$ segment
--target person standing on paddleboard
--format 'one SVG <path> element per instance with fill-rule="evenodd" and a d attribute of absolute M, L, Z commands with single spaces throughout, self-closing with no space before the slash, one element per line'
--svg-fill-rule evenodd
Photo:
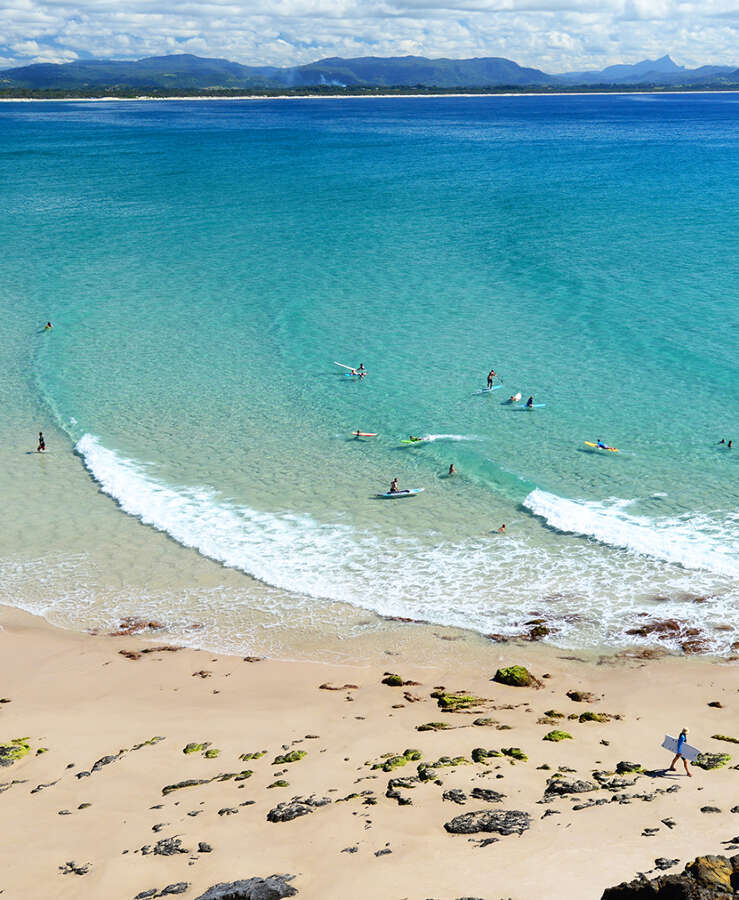
<path fill-rule="evenodd" d="M 491 369 L 487 377 L 487 389 L 491 389 L 493 385 L 493 379 L 497 376 L 494 370 L 495 369 Z"/>
<path fill-rule="evenodd" d="M 681 753 L 683 746 L 687 741 L 688 728 L 683 728 L 679 736 L 677 744 L 677 752 L 668 770 L 669 771 L 675 771 L 675 766 L 678 760 L 682 759 L 685 769 L 685 771 L 688 777 L 693 777 L 688 767 L 688 761 Z"/>

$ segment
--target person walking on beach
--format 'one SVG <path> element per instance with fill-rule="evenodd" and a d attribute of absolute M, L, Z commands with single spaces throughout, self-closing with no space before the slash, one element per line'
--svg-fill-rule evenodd
<path fill-rule="evenodd" d="M 42 432 L 39 432 L 38 444 L 37 448 L 37 452 L 46 452 L 45 440 Z"/>
<path fill-rule="evenodd" d="M 688 767 L 688 760 L 684 757 L 683 757 L 681 752 L 683 747 L 687 740 L 688 728 L 683 728 L 679 736 L 677 744 L 677 752 L 668 770 L 669 771 L 675 771 L 675 766 L 678 760 L 682 759 L 685 769 L 685 771 L 688 777 L 693 777 Z"/>

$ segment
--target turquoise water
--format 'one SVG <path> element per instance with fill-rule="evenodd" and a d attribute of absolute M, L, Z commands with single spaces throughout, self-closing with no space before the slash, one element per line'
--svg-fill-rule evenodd
<path fill-rule="evenodd" d="M 152 529 L 239 573 L 246 591 L 254 578 L 310 612 L 334 600 L 377 612 L 511 634 L 532 614 L 546 615 L 562 645 L 618 645 L 644 612 L 676 617 L 701 631 L 713 651 L 726 652 L 739 635 L 739 454 L 717 444 L 721 437 L 739 439 L 738 298 L 739 104 L 734 95 L 433 98 L 228 102 L 3 104 L 0 110 L 0 190 L 2 194 L 0 304 L 8 329 L 0 384 L 11 531 L 2 542 L 7 593 L 19 591 L 18 568 L 53 551 L 55 566 L 119 542 L 119 574 L 99 593 L 114 618 L 120 593 L 135 582 L 138 609 L 147 604 L 147 581 L 136 570 L 169 553 Z M 374 498 L 395 477 L 422 495 L 393 503 Z M 547 405 L 531 412 L 502 404 L 517 390 Z M 230 614 L 224 593 L 206 605 L 214 628 Z M 493 365 L 504 385 L 490 396 L 475 395 Z M 48 434 L 49 457 L 30 455 L 39 426 Z M 333 363 L 364 364 L 370 375 L 359 383 Z M 621 453 L 592 452 L 583 442 L 602 438 Z M 398 443 L 411 432 L 431 438 L 415 448 Z M 125 512 L 142 522 L 118 538 Z M 356 428 L 379 433 L 375 439 L 352 440 Z M 56 325 L 49 335 L 37 330 L 49 318 Z M 442 477 L 453 461 L 458 475 Z"/>

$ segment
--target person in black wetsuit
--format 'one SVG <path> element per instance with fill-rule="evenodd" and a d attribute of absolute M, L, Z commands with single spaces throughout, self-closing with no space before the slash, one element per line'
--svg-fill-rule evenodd
<path fill-rule="evenodd" d="M 38 441 L 37 452 L 46 452 L 45 440 L 42 432 L 39 432 L 39 437 Z"/>
<path fill-rule="evenodd" d="M 534 398 L 532 394 L 528 399 L 526 403 L 526 407 L 529 408 L 533 408 L 534 400 Z"/>

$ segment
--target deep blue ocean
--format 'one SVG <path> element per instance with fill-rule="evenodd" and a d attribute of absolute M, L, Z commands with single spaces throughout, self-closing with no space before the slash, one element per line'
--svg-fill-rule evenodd
<path fill-rule="evenodd" d="M 136 567 L 179 568 L 156 532 L 239 573 L 245 584 L 263 583 L 308 611 L 334 600 L 382 613 L 514 635 L 532 614 L 545 616 L 562 646 L 615 646 L 647 616 L 675 617 L 722 654 L 739 638 L 739 452 L 718 441 L 739 438 L 739 98 L 736 94 L 227 100 L 223 101 L 14 103 L 0 104 L 0 310 L 7 334 L 0 355 L 1 436 L 8 529 L 0 540 L 0 586 L 9 603 L 35 586 L 40 569 L 60 572 L 45 597 L 73 578 L 77 609 L 96 602 L 114 615 L 135 586 L 137 609 L 147 606 L 147 580 Z M 229 615 L 227 590 L 197 599 L 215 624 Z M 77 565 L 97 548 L 97 580 L 85 595 Z M 415 498 L 378 500 L 397 476 L 401 488 L 424 488 Z M 546 405 L 529 411 L 503 401 L 518 393 Z M 47 459 L 31 453 L 40 427 L 50 443 Z M 349 378 L 337 363 L 367 367 L 366 379 Z M 480 395 L 492 367 L 502 387 Z M 399 443 L 410 435 L 427 438 L 413 447 Z M 619 453 L 590 448 L 599 438 Z M 355 441 L 356 429 L 378 436 Z"/>

